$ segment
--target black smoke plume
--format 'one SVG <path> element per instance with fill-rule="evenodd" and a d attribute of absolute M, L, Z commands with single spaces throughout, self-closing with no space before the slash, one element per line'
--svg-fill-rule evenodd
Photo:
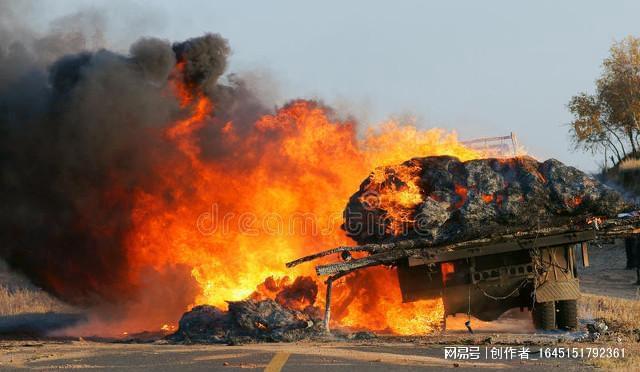
<path fill-rule="evenodd" d="M 173 48 L 179 62 L 184 63 L 184 77 L 187 84 L 193 87 L 199 87 L 200 89 L 207 90 L 214 86 L 227 67 L 227 58 L 230 52 L 229 46 L 226 40 L 216 34 L 208 34 L 202 37 L 190 39 L 184 42 L 174 43 Z"/>
<path fill-rule="evenodd" d="M 222 81 L 230 51 L 227 41 L 218 35 L 210 34 L 173 44 L 156 38 L 143 38 L 132 44 L 128 56 L 104 49 L 88 50 L 85 34 L 74 27 L 72 35 L 64 33 L 64 26 L 45 36 L 16 36 L 17 26 L 3 17 L 0 21 L 0 200 L 0 256 L 13 268 L 25 274 L 41 287 L 71 303 L 86 306 L 124 303 L 131 301 L 147 304 L 144 293 L 152 293 L 155 300 L 170 297 L 181 312 L 197 294 L 189 270 L 183 267 L 168 268 L 162 273 L 140 270 L 137 277 L 133 277 L 126 250 L 126 236 L 130 230 L 134 190 L 157 192 L 159 162 L 163 159 L 181 156 L 163 133 L 169 125 L 184 114 L 177 99 L 170 93 L 170 81 L 179 63 L 184 63 L 181 75 L 188 86 L 217 100 L 215 121 L 236 117 L 239 129 L 266 111 L 237 76 Z M 202 144 L 208 146 L 205 156 L 218 157 L 225 153 L 215 131 L 202 129 Z M 170 190 L 162 190 L 169 202 L 176 202 Z M 163 281 L 164 295 L 157 294 L 158 283 Z M 94 30 L 92 37 L 101 33 Z"/>

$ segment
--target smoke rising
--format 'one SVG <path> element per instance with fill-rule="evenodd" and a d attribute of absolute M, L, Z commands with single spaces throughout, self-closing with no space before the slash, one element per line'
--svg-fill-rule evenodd
<path fill-rule="evenodd" d="M 192 86 L 196 86 L 206 91 L 214 85 L 225 70 L 227 65 L 227 58 L 230 52 L 230 49 L 227 41 L 217 34 L 206 34 L 205 36 L 191 39 L 183 42 L 175 43 L 173 49 L 177 57 L 179 62 L 184 63 L 184 77 L 188 85 Z"/>
<path fill-rule="evenodd" d="M 130 48 L 130 54 L 133 60 L 136 61 L 142 70 L 144 77 L 149 81 L 161 84 L 167 80 L 172 69 L 175 64 L 176 58 L 168 42 L 162 40 L 151 38 L 142 38 L 134 43 Z"/>
<path fill-rule="evenodd" d="M 159 318 L 176 319 L 198 293 L 189 268 L 177 265 L 160 269 L 134 267 L 127 254 L 126 245 L 131 226 L 134 191 L 165 193 L 167 204 L 178 202 L 170 190 L 158 190 L 162 185 L 158 171 L 166 160 L 179 161 L 182 156 L 163 134 L 167 127 L 182 115 L 180 104 L 171 92 L 170 77 L 179 62 L 184 64 L 183 77 L 188 86 L 215 97 L 219 121 L 237 117 L 240 128 L 265 110 L 240 78 L 232 77 L 223 85 L 218 81 L 225 71 L 230 50 L 227 41 L 218 35 L 209 34 L 171 45 L 166 39 L 142 38 L 132 44 L 128 56 L 100 48 L 103 44 L 100 18 L 81 13 L 56 21 L 50 34 L 41 37 L 28 31 L 11 17 L 17 10 L 4 4 L 0 6 L 0 70 L 0 255 L 13 268 L 25 274 L 39 286 L 73 304 L 104 309 L 112 316 L 123 316 L 134 309 L 157 308 Z M 221 141 L 212 138 L 202 142 L 211 148 L 205 155 L 213 158 L 226 152 Z M 215 137 L 215 132 L 203 130 L 202 135 Z"/>

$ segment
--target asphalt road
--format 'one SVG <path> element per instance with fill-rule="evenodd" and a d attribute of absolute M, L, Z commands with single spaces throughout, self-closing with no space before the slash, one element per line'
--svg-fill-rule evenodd
<path fill-rule="evenodd" d="M 84 341 L 47 342 L 2 341 L 0 345 L 0 370 L 21 370 L 30 369 L 47 370 L 70 369 L 78 370 L 177 371 L 236 371 L 255 370 L 275 372 L 280 371 L 345 371 L 349 372 L 370 371 L 409 371 L 440 370 L 447 368 L 465 371 L 482 369 L 525 368 L 529 371 L 547 371 L 551 369 L 583 371 L 588 367 L 580 361 L 551 359 L 547 360 L 523 360 L 519 358 L 511 360 L 497 360 L 485 359 L 485 346 L 480 345 L 481 359 L 472 361 L 444 359 L 445 345 L 430 344 L 426 345 L 398 342 L 313 342 L 289 344 L 262 344 L 235 346 L 205 345 L 120 344 L 88 342 Z M 535 352 L 538 347 L 531 347 Z"/>

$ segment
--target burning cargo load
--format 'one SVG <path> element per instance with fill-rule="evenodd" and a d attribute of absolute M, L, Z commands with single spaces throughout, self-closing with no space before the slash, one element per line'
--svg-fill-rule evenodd
<path fill-rule="evenodd" d="M 491 158 L 463 161 L 447 155 L 412 159 L 400 165 L 377 168 L 361 185 L 359 191 L 352 195 L 345 210 L 343 228 L 359 245 L 354 247 L 342 246 L 313 254 L 287 263 L 289 267 L 338 253 L 340 261 L 316 265 L 316 274 L 327 277 L 324 326 L 329 330 L 332 283 L 358 270 L 379 265 L 396 266 L 403 304 L 424 300 L 440 302 L 444 305 L 439 330 L 446 330 L 446 316 L 463 313 L 485 321 L 492 321 L 511 308 L 530 309 L 535 329 L 577 329 L 577 301 L 580 296 L 579 282 L 576 275 L 576 245 L 580 245 L 583 265 L 588 266 L 588 242 L 603 236 L 623 236 L 636 231 L 637 213 L 626 213 L 627 218 L 609 218 L 632 208 L 619 193 L 582 172 L 552 159 L 541 163 L 530 157 L 517 157 L 505 159 Z M 369 255 L 352 256 L 351 252 L 365 252 Z M 469 320 L 465 325 L 471 331 Z"/>
<path fill-rule="evenodd" d="M 360 188 L 350 199 L 344 212 L 343 228 L 351 238 L 360 244 L 389 242 L 394 240 L 419 238 L 430 245 L 458 242 L 488 236 L 535 228 L 556 226 L 568 223 L 575 219 L 596 216 L 612 217 L 621 212 L 631 208 L 619 193 L 577 169 L 563 164 L 555 159 L 539 162 L 530 157 L 519 157 L 504 159 L 491 158 L 462 161 L 450 156 L 434 156 L 411 159 L 398 166 L 378 168 L 361 184 Z"/>

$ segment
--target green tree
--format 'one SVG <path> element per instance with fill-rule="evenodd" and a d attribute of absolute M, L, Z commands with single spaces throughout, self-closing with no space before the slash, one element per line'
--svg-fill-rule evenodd
<path fill-rule="evenodd" d="M 629 36 L 621 41 L 613 44 L 610 50 L 610 56 L 603 61 L 603 70 L 601 75 L 596 81 L 596 94 L 581 93 L 572 97 L 567 106 L 573 116 L 571 124 L 570 134 L 575 147 L 593 153 L 603 152 L 610 155 L 617 163 L 629 155 L 637 156 L 640 149 L 639 135 L 640 129 L 640 39 Z"/>

